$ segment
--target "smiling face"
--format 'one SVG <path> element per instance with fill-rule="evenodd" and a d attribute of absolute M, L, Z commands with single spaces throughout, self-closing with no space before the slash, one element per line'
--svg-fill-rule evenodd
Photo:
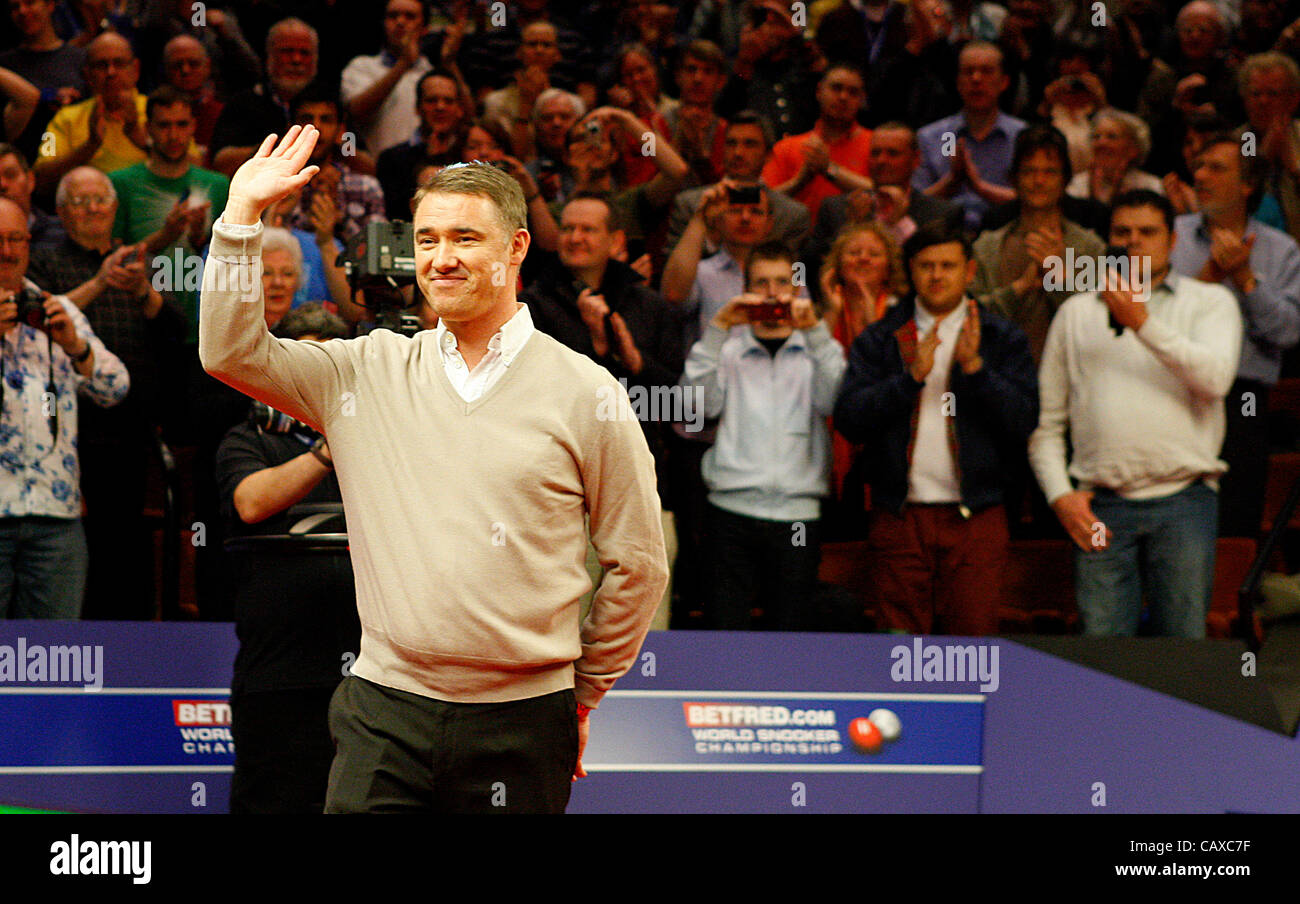
<path fill-rule="evenodd" d="M 1118 121 L 1107 117 L 1099 117 L 1093 129 L 1092 138 L 1092 150 L 1094 158 L 1097 162 L 1118 171 L 1126 169 L 1135 163 L 1138 155 L 1138 148 L 1131 135 Z"/>
<path fill-rule="evenodd" d="M 113 225 L 117 209 L 117 201 L 108 178 L 101 171 L 88 167 L 80 167 L 66 176 L 63 204 L 58 205 L 57 212 L 69 236 L 76 242 L 84 247 L 94 247 L 111 239 Z"/>
<path fill-rule="evenodd" d="M 0 199 L 0 289 L 16 290 L 22 287 L 24 275 L 28 266 L 30 237 L 28 229 L 26 213 L 17 205 L 6 199 Z"/>
<path fill-rule="evenodd" d="M 1059 205 L 1065 189 L 1065 181 L 1063 164 L 1058 153 L 1046 148 L 1041 148 L 1025 156 L 1014 176 L 1017 197 L 1023 209 L 1038 211 L 1053 209 Z"/>
<path fill-rule="evenodd" d="M 619 69 L 620 83 L 638 96 L 657 97 L 659 92 L 659 78 L 654 63 L 638 52 L 629 52 L 624 57 Z"/>
<path fill-rule="evenodd" d="M 1196 160 L 1193 170 L 1194 185 L 1198 201 L 1203 212 L 1212 217 L 1226 216 L 1245 209 L 1251 192 L 1251 186 L 1242 177 L 1242 163 L 1238 146 L 1229 142 L 1220 142 L 1203 148 Z"/>
<path fill-rule="evenodd" d="M 312 33 L 306 27 L 294 25 L 282 29 L 277 33 L 270 45 L 267 63 L 267 76 L 279 94 L 290 97 L 295 96 L 315 78 L 317 70 L 317 45 Z"/>
<path fill-rule="evenodd" d="M 273 328 L 290 309 L 299 281 L 299 269 L 290 252 L 282 249 L 274 249 L 263 253 L 263 270 L 262 279 L 265 302 L 265 315 L 268 328 Z"/>
<path fill-rule="evenodd" d="M 889 252 L 884 242 L 874 231 L 863 230 L 856 233 L 844 246 L 838 268 L 842 283 L 864 284 L 871 290 L 877 292 L 884 287 L 889 271 Z"/>
<path fill-rule="evenodd" d="M 440 320 L 453 324 L 466 324 L 499 317 L 502 324 L 514 314 L 516 275 L 528 248 L 529 235 L 523 228 L 509 235 L 492 200 L 486 196 L 431 192 L 422 198 L 414 214 L 416 273 L 418 287 Z"/>
<path fill-rule="evenodd" d="M 1264 131 L 1279 118 L 1288 120 L 1293 119 L 1300 104 L 1300 88 L 1291 82 L 1286 70 L 1282 66 L 1260 67 L 1251 73 L 1242 94 L 1243 103 L 1250 123 L 1257 130 Z"/>
<path fill-rule="evenodd" d="M 552 96 L 538 108 L 535 122 L 537 142 L 540 149 L 544 150 L 552 156 L 559 157 L 563 155 L 566 135 L 579 118 L 570 100 L 562 96 Z"/>
<path fill-rule="evenodd" d="M 596 199 L 582 198 L 571 202 L 563 209 L 560 227 L 559 257 L 562 263 L 572 270 L 584 270 L 605 266 L 612 255 L 615 233 L 609 227 L 609 207 Z"/>

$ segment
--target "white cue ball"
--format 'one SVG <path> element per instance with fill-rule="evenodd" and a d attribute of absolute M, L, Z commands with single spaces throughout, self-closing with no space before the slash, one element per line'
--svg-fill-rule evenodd
<path fill-rule="evenodd" d="M 869 714 L 868 718 L 877 728 L 886 742 L 891 742 L 897 739 L 901 733 L 901 723 L 895 713 L 887 709 L 881 708 L 873 711 Z"/>

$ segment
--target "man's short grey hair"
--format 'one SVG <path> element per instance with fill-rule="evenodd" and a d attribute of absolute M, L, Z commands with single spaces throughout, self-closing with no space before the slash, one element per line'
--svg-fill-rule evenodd
<path fill-rule="evenodd" d="M 304 29 L 310 34 L 314 52 L 319 53 L 319 37 L 315 28 L 300 18 L 290 17 L 281 20 L 272 25 L 268 31 L 266 39 L 266 53 L 268 60 L 276 40 L 283 32 L 295 28 Z"/>
<path fill-rule="evenodd" d="M 532 114 L 534 121 L 538 119 L 544 106 L 557 98 L 562 98 L 568 101 L 577 118 L 581 119 L 587 112 L 585 103 L 578 95 L 558 88 L 548 88 L 539 95 L 533 106 Z"/>
<path fill-rule="evenodd" d="M 302 285 L 304 262 L 302 250 L 297 238 L 287 229 L 279 227 L 266 227 L 263 232 L 262 245 L 262 253 L 263 259 L 269 253 L 276 251 L 283 251 L 289 254 L 295 265 L 298 275 L 295 290 Z"/>
<path fill-rule="evenodd" d="M 1100 109 L 1094 114 L 1092 124 L 1094 132 L 1101 120 L 1108 120 L 1117 124 L 1123 129 L 1137 149 L 1137 158 L 1134 165 L 1139 166 L 1143 164 L 1151 148 L 1151 138 L 1149 126 L 1144 120 L 1134 114 L 1111 107 Z"/>
<path fill-rule="evenodd" d="M 494 204 L 498 221 L 503 227 L 507 240 L 519 229 L 527 229 L 527 206 L 522 189 L 514 178 L 496 167 L 486 163 L 473 162 L 450 164 L 417 188 L 411 207 L 416 210 L 424 198 L 431 194 L 453 194 L 486 197 Z"/>
<path fill-rule="evenodd" d="M 1243 98 L 1249 87 L 1250 80 L 1256 73 L 1278 69 L 1283 71 L 1293 91 L 1300 90 L 1300 66 L 1289 55 L 1275 51 L 1268 51 L 1246 57 L 1238 72 L 1238 89 Z"/>
<path fill-rule="evenodd" d="M 87 175 L 92 175 L 99 179 L 109 197 L 116 201 L 117 197 L 114 185 L 109 177 L 97 168 L 89 166 L 80 166 L 71 170 L 62 177 L 57 186 L 55 196 L 56 208 L 65 207 L 68 199 L 69 183 L 76 178 Z"/>

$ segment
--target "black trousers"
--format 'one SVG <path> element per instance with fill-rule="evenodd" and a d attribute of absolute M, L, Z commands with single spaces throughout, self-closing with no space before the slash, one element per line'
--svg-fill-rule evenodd
<path fill-rule="evenodd" d="M 572 689 L 523 700 L 483 704 L 449 703 L 386 687 L 352 676 L 343 679 L 329 706 L 329 728 L 337 750 L 330 770 L 325 809 L 326 813 L 563 813 L 568 802 L 579 749 L 576 704 Z"/>
<path fill-rule="evenodd" d="M 756 607 L 763 608 L 768 627 L 783 631 L 806 629 L 807 615 L 814 604 L 818 588 L 817 579 L 820 560 L 821 526 L 818 520 L 791 523 L 756 519 L 732 513 L 709 504 L 707 546 L 711 591 L 704 611 L 711 628 L 722 630 L 746 630 L 753 627 L 751 612 Z"/>
<path fill-rule="evenodd" d="M 321 814 L 324 809 L 327 782 L 334 751 L 328 728 L 327 715 L 333 687 L 247 693 L 232 696 L 232 734 L 235 744 L 235 769 L 231 787 L 230 810 L 231 814 Z"/>
<path fill-rule="evenodd" d="M 1219 500 L 1219 536 L 1258 538 L 1262 519 L 1268 472 L 1269 446 L 1267 411 L 1270 386 L 1256 381 L 1238 378 L 1226 398 L 1226 433 L 1221 456 L 1230 468 L 1220 481 Z"/>

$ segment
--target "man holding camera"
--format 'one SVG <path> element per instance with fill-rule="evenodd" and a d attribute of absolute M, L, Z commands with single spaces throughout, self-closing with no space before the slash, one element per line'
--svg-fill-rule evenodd
<path fill-rule="evenodd" d="M 277 147 L 272 135 L 236 174 L 206 269 L 199 344 L 204 366 L 225 382 L 327 434 L 347 515 L 362 632 L 360 657 L 330 703 L 330 726 L 337 750 L 326 800 L 326 812 L 563 812 L 580 765 L 591 711 L 634 660 L 668 577 L 652 457 L 638 423 L 599 417 L 598 399 L 610 393 L 630 408 L 626 393 L 607 371 L 534 329 L 527 307 L 515 299 L 518 272 L 530 245 L 523 194 L 516 179 L 487 164 L 456 164 L 441 171 L 415 194 L 416 283 L 439 318 L 439 327 L 408 338 L 386 330 L 324 343 L 273 339 L 264 325 L 261 294 L 239 292 L 241 268 L 258 268 L 262 210 L 308 181 L 319 171 L 308 163 L 318 132 L 292 127 Z M 586 619 L 579 619 L 579 600 L 592 584 L 583 565 L 589 536 L 606 571 Z"/>
<path fill-rule="evenodd" d="M 705 617 L 712 629 L 749 629 L 752 609 L 759 604 L 777 630 L 797 630 L 807 626 L 801 609 L 815 597 L 820 551 L 820 500 L 830 490 L 830 435 L 827 423 L 846 367 L 843 352 L 806 297 L 795 297 L 793 252 L 777 242 L 755 247 L 745 266 L 745 290 L 717 312 L 687 359 L 682 384 L 701 392 L 707 418 L 720 418 L 716 444 L 703 456 L 702 475 L 708 490 L 706 566 L 711 591 L 705 599 Z"/>
<path fill-rule="evenodd" d="M 28 264 L 27 214 L 14 202 L 0 198 L 0 299 L 0 383 L 3 399 L 0 405 L 0 618 L 79 618 L 88 563 L 82 526 L 77 449 L 77 396 L 80 392 L 101 406 L 113 406 L 125 397 L 130 383 L 123 363 L 103 346 L 82 314 L 64 297 L 46 295 L 24 277 Z"/>

